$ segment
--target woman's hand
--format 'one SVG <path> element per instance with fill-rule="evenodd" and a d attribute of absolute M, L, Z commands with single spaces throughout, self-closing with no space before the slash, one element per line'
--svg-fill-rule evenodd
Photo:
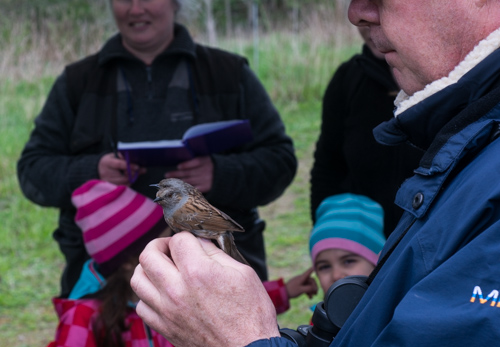
<path fill-rule="evenodd" d="M 214 168 L 211 156 L 205 156 L 203 157 L 197 157 L 188 161 L 181 163 L 177 166 L 177 170 L 167 172 L 164 178 L 177 178 L 182 180 L 185 182 L 190 184 L 203 193 L 207 193 L 211 190 L 213 182 L 213 174 Z"/>
<path fill-rule="evenodd" d="M 109 153 L 103 156 L 102 156 L 98 164 L 98 172 L 100 180 L 106 181 L 112 183 L 116 185 L 130 185 L 138 175 L 145 173 L 147 169 L 142 168 L 135 164 L 130 164 L 130 178 L 129 175 L 126 161 L 119 153 L 119 157 L 117 158 L 114 153 Z"/>

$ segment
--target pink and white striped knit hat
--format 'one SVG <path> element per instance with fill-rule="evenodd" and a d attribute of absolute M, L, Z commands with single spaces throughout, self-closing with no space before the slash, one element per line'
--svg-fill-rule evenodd
<path fill-rule="evenodd" d="M 144 248 L 148 242 L 155 238 L 166 229 L 167 225 L 164 220 L 162 208 L 150 199 L 125 186 L 117 186 L 111 183 L 99 180 L 90 180 L 75 190 L 72 195 L 72 201 L 77 210 L 75 222 L 82 230 L 84 243 L 88 253 L 98 265 L 100 272 L 105 276 L 109 275 L 132 256 L 138 255 Z"/>

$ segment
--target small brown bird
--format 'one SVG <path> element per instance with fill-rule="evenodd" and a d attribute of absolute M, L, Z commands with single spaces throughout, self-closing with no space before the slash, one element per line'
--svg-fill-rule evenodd
<path fill-rule="evenodd" d="M 153 201 L 161 205 L 163 209 L 165 221 L 175 233 L 185 230 L 189 231 L 196 236 L 208 239 L 215 240 L 223 251 L 240 262 L 248 265 L 248 263 L 237 249 L 232 232 L 244 232 L 244 229 L 236 222 L 226 214 L 210 204 L 201 193 L 193 186 L 179 179 L 173 178 L 164 179 L 157 184 L 149 185 L 158 188 L 156 197 Z"/>

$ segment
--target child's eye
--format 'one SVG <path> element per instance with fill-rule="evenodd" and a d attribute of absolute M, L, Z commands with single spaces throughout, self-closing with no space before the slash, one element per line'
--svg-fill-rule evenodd
<path fill-rule="evenodd" d="M 344 263 L 345 266 L 349 266 L 354 264 L 357 263 L 357 259 L 355 258 L 349 258 L 345 259 L 343 263 Z"/>
<path fill-rule="evenodd" d="M 325 264 L 317 266 L 316 271 L 319 272 L 327 270 L 328 270 L 332 267 L 328 264 Z"/>

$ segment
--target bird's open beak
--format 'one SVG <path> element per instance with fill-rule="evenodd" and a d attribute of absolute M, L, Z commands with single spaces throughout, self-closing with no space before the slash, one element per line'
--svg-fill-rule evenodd
<path fill-rule="evenodd" d="M 152 184 L 148 186 L 155 187 L 158 189 L 160 189 L 160 188 L 159 184 Z"/>
<path fill-rule="evenodd" d="M 162 200 L 162 198 L 161 197 L 157 197 L 152 201 L 154 202 L 158 202 Z"/>

